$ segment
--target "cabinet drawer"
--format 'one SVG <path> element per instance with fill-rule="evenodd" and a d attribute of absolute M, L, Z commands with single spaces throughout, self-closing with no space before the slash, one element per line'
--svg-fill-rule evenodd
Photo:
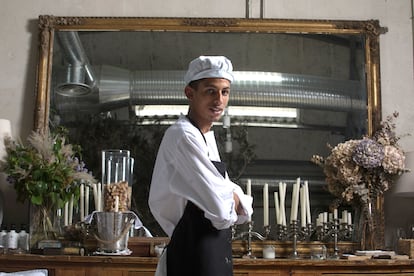
<path fill-rule="evenodd" d="M 52 275 L 59 276 L 86 276 L 86 274 L 85 270 L 80 268 L 76 269 L 72 268 L 56 268 L 58 269 L 54 269 L 54 274 L 50 274 Z"/>
<path fill-rule="evenodd" d="M 151 272 L 147 271 L 149 272 L 141 271 L 129 271 L 127 275 L 130 276 L 154 276 L 155 272 L 153 271 Z"/>

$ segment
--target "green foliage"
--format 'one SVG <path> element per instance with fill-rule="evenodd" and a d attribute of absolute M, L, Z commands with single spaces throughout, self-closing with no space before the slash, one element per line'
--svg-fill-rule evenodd
<path fill-rule="evenodd" d="M 80 147 L 66 143 L 67 139 L 65 129 L 58 128 L 54 133 L 47 132 L 43 133 L 39 132 L 34 132 L 27 138 L 27 145 L 13 140 L 9 137 L 5 137 L 5 146 L 7 154 L 4 160 L 0 161 L 0 170 L 7 174 L 7 181 L 14 185 L 17 195 L 18 201 L 23 202 L 28 201 L 35 205 L 63 207 L 64 203 L 69 201 L 72 196 L 79 197 L 79 183 L 82 181 L 86 183 L 92 183 L 96 181 L 88 172 L 84 164 L 80 159 Z"/>

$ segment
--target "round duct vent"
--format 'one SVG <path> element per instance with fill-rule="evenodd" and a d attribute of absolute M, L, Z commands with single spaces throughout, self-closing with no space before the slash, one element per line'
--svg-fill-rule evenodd
<path fill-rule="evenodd" d="M 90 94 L 92 91 L 91 87 L 85 84 L 81 83 L 65 83 L 63 84 L 59 84 L 56 88 L 55 92 L 58 94 L 63 96 L 74 97 L 84 96 Z"/>

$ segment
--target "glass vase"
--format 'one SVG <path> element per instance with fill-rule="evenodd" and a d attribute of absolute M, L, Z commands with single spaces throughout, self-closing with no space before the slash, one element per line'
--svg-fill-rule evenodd
<path fill-rule="evenodd" d="M 367 202 L 357 209 L 355 214 L 356 218 L 355 222 L 357 223 L 356 231 L 355 236 L 355 241 L 360 242 L 360 246 L 361 250 L 380 250 L 384 249 L 385 243 L 385 224 L 384 220 L 383 199 L 383 194 L 369 199 Z"/>
<path fill-rule="evenodd" d="M 58 221 L 60 218 L 58 215 L 57 209 L 55 206 L 35 205 L 32 204 L 30 207 L 30 249 L 39 249 L 39 242 L 44 241 L 51 241 L 58 240 L 61 233 Z"/>

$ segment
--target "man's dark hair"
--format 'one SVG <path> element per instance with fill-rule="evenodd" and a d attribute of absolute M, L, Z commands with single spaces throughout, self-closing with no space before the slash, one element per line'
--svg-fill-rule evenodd
<path fill-rule="evenodd" d="M 200 80 L 195 80 L 190 82 L 188 85 L 189 86 L 194 89 L 197 90 L 199 84 L 202 79 L 198 79 Z"/>

